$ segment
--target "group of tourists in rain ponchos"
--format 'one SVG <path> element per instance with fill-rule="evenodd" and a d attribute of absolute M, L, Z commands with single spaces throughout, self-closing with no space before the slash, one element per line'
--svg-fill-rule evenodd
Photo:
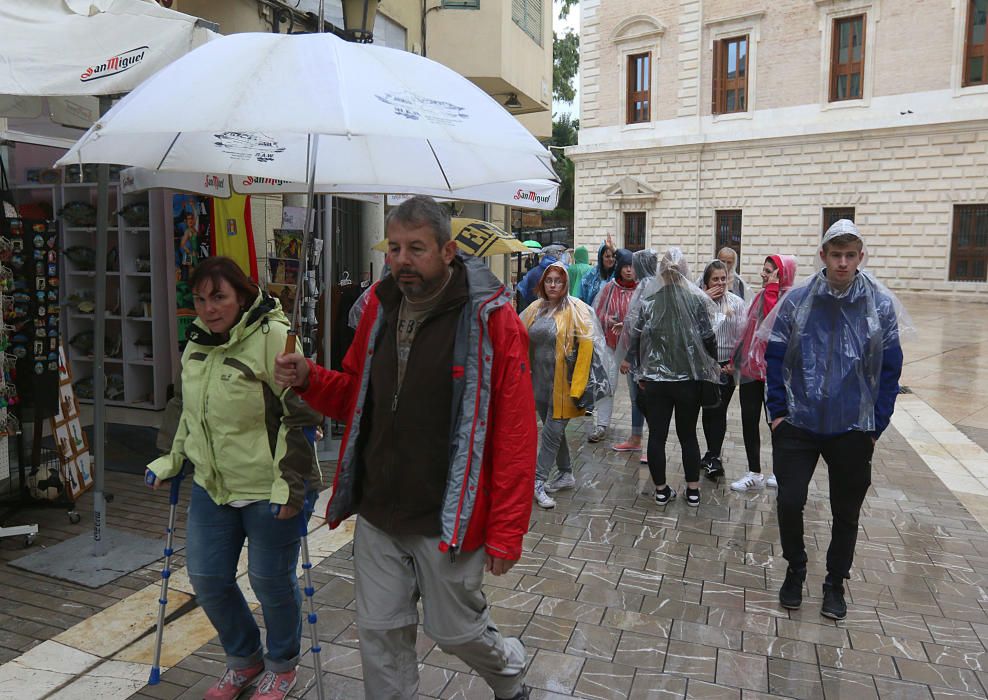
<path fill-rule="evenodd" d="M 576 486 L 565 430 L 569 420 L 592 412 L 593 422 L 587 440 L 598 443 L 607 436 L 619 374 L 625 375 L 631 402 L 631 434 L 611 446 L 616 451 L 640 451 L 640 463 L 647 464 L 655 488 L 654 499 L 660 506 L 678 497 L 666 475 L 666 439 L 673 420 L 681 448 L 688 506 L 700 505 L 700 474 L 714 481 L 726 474 L 721 453 L 726 433 L 728 405 L 738 390 L 747 467 L 731 482 L 731 490 L 742 492 L 777 486 L 776 477 L 762 474 L 760 425 L 767 401 L 813 430 L 829 436 L 843 431 L 854 402 L 831 388 L 841 386 L 869 407 L 877 400 L 882 373 L 896 373 L 902 362 L 848 360 L 838 367 L 825 368 L 833 351 L 814 339 L 813 362 L 798 365 L 795 378 L 787 375 L 784 380 L 825 403 L 830 396 L 849 408 L 830 413 L 820 407 L 785 407 L 792 390 L 766 385 L 771 334 L 782 298 L 804 298 L 826 268 L 793 291 L 798 267 L 794 256 L 777 254 L 765 257 L 760 269 L 761 287 L 755 291 L 736 274 L 736 252 L 726 247 L 693 278 L 683 252 L 674 246 L 662 252 L 615 250 L 606 243 L 599 247 L 596 266 L 586 266 L 586 249 L 578 249 L 569 268 L 561 262 L 563 249 L 552 249 L 519 285 L 520 294 L 534 299 L 520 314 L 528 330 L 537 413 L 542 423 L 536 474 L 535 502 L 543 508 L 555 507 L 554 493 Z M 868 340 L 846 340 L 846 354 L 855 357 L 866 351 L 859 344 L 876 343 L 867 320 L 858 322 L 855 333 Z M 781 362 L 793 363 L 795 345 L 803 355 L 810 340 L 802 334 L 811 324 L 787 342 Z M 874 297 L 893 298 L 864 271 L 857 276 Z M 820 303 L 805 302 L 804 309 L 784 315 L 805 324 L 804 315 L 814 316 Z M 867 319 L 892 307 L 874 302 L 862 312 Z M 859 235 L 850 221 L 833 230 Z M 700 422 L 707 448 L 701 452 L 696 428 Z M 647 444 L 642 444 L 646 419 L 650 429 Z"/>

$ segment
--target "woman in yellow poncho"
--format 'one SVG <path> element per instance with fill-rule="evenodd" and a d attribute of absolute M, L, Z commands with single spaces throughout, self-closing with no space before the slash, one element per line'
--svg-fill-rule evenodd
<path fill-rule="evenodd" d="M 586 411 L 578 407 L 576 402 L 584 393 L 589 378 L 594 346 L 594 311 L 580 300 L 569 295 L 569 282 L 566 266 L 555 262 L 547 267 L 537 286 L 537 299 L 525 309 L 521 317 L 529 332 L 529 352 L 537 412 L 543 424 L 536 468 L 535 499 L 540 507 L 548 509 L 555 507 L 555 500 L 547 493 L 576 486 L 565 435 L 568 419 L 585 415 Z M 548 481 L 554 463 L 558 471 L 557 477 Z"/>

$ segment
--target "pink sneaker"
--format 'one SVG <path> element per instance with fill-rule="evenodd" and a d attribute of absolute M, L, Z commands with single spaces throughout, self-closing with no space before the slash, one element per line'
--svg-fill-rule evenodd
<path fill-rule="evenodd" d="M 283 672 L 266 671 L 258 683 L 257 688 L 251 700 L 284 700 L 296 683 L 296 669 Z"/>
<path fill-rule="evenodd" d="M 642 447 L 641 442 L 635 443 L 629 440 L 618 444 L 613 445 L 612 450 L 620 452 L 630 452 L 640 450 Z"/>
<path fill-rule="evenodd" d="M 264 671 L 264 664 L 261 662 L 253 666 L 241 669 L 235 669 L 229 668 L 218 682 L 208 689 L 204 695 L 204 700 L 233 700 L 239 696 L 251 685 L 252 681 Z"/>

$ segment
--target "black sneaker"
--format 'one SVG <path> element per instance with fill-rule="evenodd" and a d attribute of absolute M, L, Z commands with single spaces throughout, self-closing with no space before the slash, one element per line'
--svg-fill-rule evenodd
<path fill-rule="evenodd" d="M 802 588 L 806 575 L 805 569 L 798 570 L 788 567 L 785 579 L 779 591 L 779 599 L 781 607 L 792 610 L 800 609 L 802 601 Z"/>
<path fill-rule="evenodd" d="M 702 458 L 700 464 L 701 468 L 706 469 L 709 467 L 712 457 L 708 451 Z"/>
<path fill-rule="evenodd" d="M 655 502 L 659 505 L 666 505 L 677 497 L 677 493 L 669 486 L 667 484 L 663 490 L 656 489 L 654 494 Z"/>
<path fill-rule="evenodd" d="M 529 686 L 523 684 L 521 691 L 517 694 L 505 700 L 529 700 L 531 690 Z"/>
<path fill-rule="evenodd" d="M 844 596 L 844 590 L 842 585 L 825 582 L 823 585 L 823 602 L 821 608 L 821 615 L 834 620 L 841 620 L 845 618 L 847 614 L 847 608 Z"/>
<path fill-rule="evenodd" d="M 687 505 L 691 507 L 698 507 L 700 504 L 700 492 L 699 488 L 693 489 L 687 487 L 686 491 L 686 495 Z"/>
<path fill-rule="evenodd" d="M 710 458 L 708 462 L 704 463 L 701 462 L 704 476 L 709 479 L 715 481 L 726 474 L 720 458 Z"/>

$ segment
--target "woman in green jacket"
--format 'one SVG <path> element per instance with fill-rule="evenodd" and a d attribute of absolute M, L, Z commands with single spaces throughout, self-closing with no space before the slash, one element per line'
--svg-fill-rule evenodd
<path fill-rule="evenodd" d="M 304 517 L 306 501 L 313 502 L 321 477 L 310 435 L 322 418 L 273 381 L 275 355 L 284 349 L 289 325 L 278 301 L 260 290 L 229 257 L 208 258 L 195 269 L 190 281 L 197 317 L 187 333 L 188 343 L 182 357 L 181 414 L 170 452 L 148 465 L 156 486 L 178 474 L 187 459 L 195 468 L 187 531 L 187 569 L 198 600 L 218 633 L 227 657 L 227 672 L 205 695 L 206 700 L 231 700 L 256 681 L 255 700 L 283 700 L 294 684 L 301 643 L 301 599 L 296 574 L 300 540 L 299 517 Z M 255 619 L 236 581 L 237 565 L 246 538 L 248 545 L 248 573 L 251 586 L 260 601 L 266 628 L 266 654 Z"/>

